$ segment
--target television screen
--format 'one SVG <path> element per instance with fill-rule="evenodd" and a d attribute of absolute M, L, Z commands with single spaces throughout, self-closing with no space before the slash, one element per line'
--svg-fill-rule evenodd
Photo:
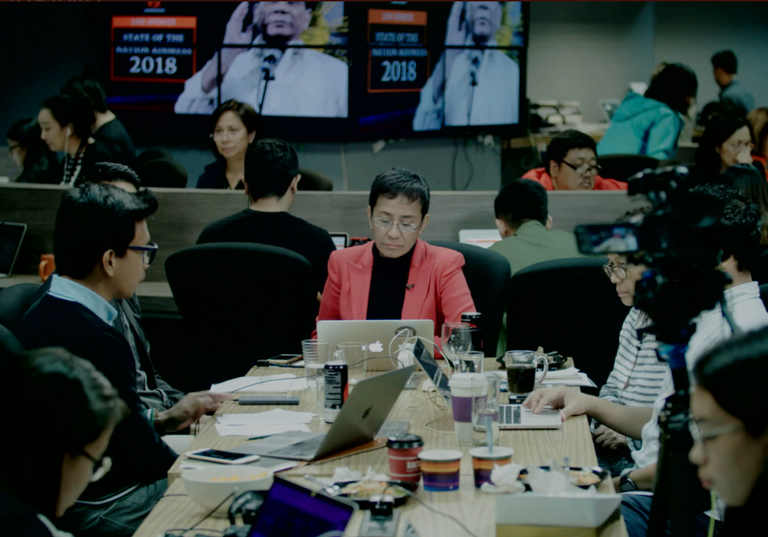
<path fill-rule="evenodd" d="M 520 2 L 123 2 L 103 4 L 104 31 L 109 30 L 109 80 L 106 86 L 109 107 L 122 115 L 135 131 L 151 124 L 149 135 L 201 138 L 208 117 L 222 101 L 234 99 L 251 104 L 261 115 L 260 135 L 307 141 L 346 141 L 383 138 L 459 135 L 478 131 L 511 136 L 524 129 L 525 75 L 528 6 Z M 153 120 L 157 113 L 169 114 L 160 122 Z"/>
<path fill-rule="evenodd" d="M 506 128 L 520 124 L 524 89 L 525 21 L 522 2 L 440 2 L 436 3 L 393 3 L 367 4 L 367 68 L 366 87 L 355 99 L 359 101 L 358 132 L 363 133 L 397 133 L 403 135 L 432 131 Z"/>

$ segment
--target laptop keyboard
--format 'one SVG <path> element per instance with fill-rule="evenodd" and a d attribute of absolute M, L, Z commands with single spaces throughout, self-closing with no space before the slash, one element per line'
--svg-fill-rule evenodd
<path fill-rule="evenodd" d="M 273 453 L 278 453 L 283 456 L 295 456 L 299 457 L 311 455 L 317 452 L 325 437 L 323 434 L 322 436 L 314 437 L 305 441 L 299 442 L 272 452 Z"/>
<path fill-rule="evenodd" d="M 521 424 L 522 409 L 521 405 L 500 405 L 500 425 L 511 424 L 517 425 Z"/>

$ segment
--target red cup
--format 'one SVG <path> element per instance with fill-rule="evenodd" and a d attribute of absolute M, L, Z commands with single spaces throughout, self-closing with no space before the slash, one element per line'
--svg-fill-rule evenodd
<path fill-rule="evenodd" d="M 421 472 L 419 454 L 423 449 L 423 441 L 421 437 L 413 434 L 397 434 L 389 437 L 387 442 L 389 463 L 390 467 L 390 476 L 392 480 L 412 482 L 419 482 L 421 477 Z"/>

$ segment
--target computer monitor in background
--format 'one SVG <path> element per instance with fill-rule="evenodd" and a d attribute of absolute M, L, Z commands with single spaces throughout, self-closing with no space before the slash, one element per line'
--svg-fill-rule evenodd
<path fill-rule="evenodd" d="M 5 277 L 10 276 L 21 246 L 27 228 L 26 224 L 4 222 L 0 222 L 0 277 Z"/>
<path fill-rule="evenodd" d="M 329 233 L 332 239 L 337 250 L 340 250 L 348 247 L 350 242 L 350 238 L 348 233 Z"/>

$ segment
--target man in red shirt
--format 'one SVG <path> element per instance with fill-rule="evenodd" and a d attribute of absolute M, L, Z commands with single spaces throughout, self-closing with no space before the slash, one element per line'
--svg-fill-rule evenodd
<path fill-rule="evenodd" d="M 626 190 L 628 185 L 624 182 L 603 178 L 598 175 L 600 168 L 597 164 L 596 142 L 589 136 L 579 131 L 569 130 L 561 133 L 554 137 L 548 146 L 545 160 L 547 168 L 536 168 L 523 175 L 523 179 L 530 179 L 540 183 L 549 191 L 554 190 Z"/>

